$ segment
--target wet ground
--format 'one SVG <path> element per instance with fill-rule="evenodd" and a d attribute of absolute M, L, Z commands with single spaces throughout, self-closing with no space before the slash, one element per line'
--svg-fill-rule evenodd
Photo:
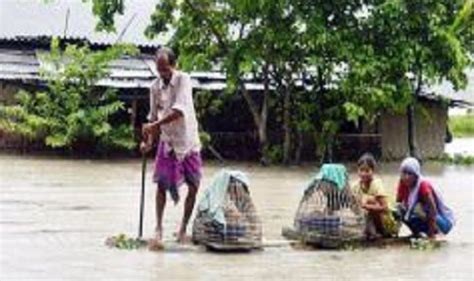
<path fill-rule="evenodd" d="M 150 252 L 146 250 L 117 250 L 104 247 L 104 241 L 107 236 L 123 233 L 134 237 L 137 232 L 141 164 L 139 160 L 99 161 L 57 159 L 6 155 L 0 155 L 0 280 L 263 280 L 373 280 L 381 278 L 387 280 L 474 280 L 474 167 L 445 166 L 438 164 L 427 164 L 426 173 L 433 183 L 440 186 L 448 203 L 456 212 L 458 223 L 452 233 L 444 239 L 449 242 L 440 249 L 429 251 L 410 250 L 408 247 L 349 251 L 315 251 L 299 250 L 288 247 L 271 248 L 249 254 L 213 254 L 198 249 L 174 252 Z M 264 237 L 269 240 L 280 240 L 281 227 L 290 225 L 305 184 L 317 167 L 313 166 L 285 168 L 263 168 L 256 165 L 236 164 L 237 168 L 247 172 L 251 180 L 251 192 L 264 224 Z M 177 229 L 182 210 L 182 204 L 175 207 L 169 204 L 165 212 L 165 239 L 172 239 L 172 233 Z M 153 232 L 154 188 L 148 180 L 146 193 L 145 236 L 151 236 Z M 381 175 L 387 189 L 394 190 L 397 174 L 396 163 L 382 166 Z M 203 188 L 220 166 L 216 164 L 206 163 Z M 148 179 L 152 176 L 149 169 Z"/>

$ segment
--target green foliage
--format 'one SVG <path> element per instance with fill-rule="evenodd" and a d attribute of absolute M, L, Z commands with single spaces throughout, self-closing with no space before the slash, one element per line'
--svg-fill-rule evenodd
<path fill-rule="evenodd" d="M 209 91 L 200 91 L 194 96 L 194 101 L 197 118 L 200 119 L 209 114 L 212 116 L 218 114 L 221 110 L 223 103 L 223 99 L 216 97 Z M 201 126 L 200 129 L 199 135 L 202 146 L 206 149 L 211 143 L 211 135 Z"/>
<path fill-rule="evenodd" d="M 194 103 L 196 111 L 197 117 L 200 118 L 206 115 L 206 114 L 215 115 L 221 111 L 224 100 L 222 97 L 214 95 L 209 91 L 200 91 L 195 94 L 194 99 Z"/>
<path fill-rule="evenodd" d="M 344 83 L 344 90 L 356 98 L 353 106 L 347 107 L 353 117 L 357 115 L 362 116 L 370 115 L 382 109 L 390 109 L 400 111 L 413 101 L 415 96 L 419 94 L 423 86 L 431 85 L 445 79 L 451 81 L 457 89 L 466 86 L 466 78 L 463 72 L 470 62 L 468 54 L 470 45 L 466 40 L 468 33 L 472 31 L 472 20 L 470 23 L 472 5 L 465 4 L 464 1 L 450 1 L 401 0 L 399 1 L 374 1 L 370 7 L 368 16 L 362 23 L 364 37 L 354 38 L 360 43 L 355 45 L 353 53 L 348 59 L 350 66 L 348 78 Z M 362 107 L 364 111 L 356 110 L 354 106 Z"/>
<path fill-rule="evenodd" d="M 443 0 L 437 1 L 415 0 L 364 0 L 360 1 L 344 0 L 331 1 L 319 0 L 263 0 L 245 1 L 185 0 L 181 1 L 163 0 L 158 2 L 146 32 L 146 36 L 153 37 L 163 33 L 174 32 L 168 45 L 179 51 L 180 66 L 186 70 L 207 70 L 216 68 L 227 75 L 228 92 L 246 93 L 245 78 L 251 77 L 261 82 L 273 91 L 263 93 L 263 102 L 254 102 L 244 95 L 245 101 L 252 113 L 256 129 L 266 129 L 266 119 L 282 120 L 284 129 L 295 139 L 302 133 L 313 133 L 323 150 L 330 147 L 343 122 L 357 122 L 361 119 L 373 121 L 380 112 L 387 111 L 403 112 L 416 98 L 423 88 L 445 79 L 451 81 L 457 89 L 466 86 L 466 78 L 463 71 L 472 62 L 473 16 L 472 0 Z M 272 105 L 273 116 L 266 116 L 267 104 Z M 262 148 L 266 148 L 265 137 L 260 135 Z M 283 144 L 284 149 L 291 149 L 290 145 Z"/>
<path fill-rule="evenodd" d="M 115 24 L 114 18 L 115 14 L 123 15 L 124 9 L 124 0 L 91 0 L 93 5 L 92 6 L 92 10 L 93 14 L 99 18 L 99 21 L 96 27 L 96 31 L 105 31 L 110 32 L 115 31 L 114 22 Z M 81 0 L 84 2 L 88 2 L 90 0 Z"/>
<path fill-rule="evenodd" d="M 474 30 L 473 26 L 474 22 L 474 0 L 466 0 L 463 5 L 461 9 L 457 14 L 454 21 L 449 29 L 450 33 L 455 34 L 459 37 L 463 44 L 467 46 L 471 54 L 474 53 L 474 44 L 471 43 L 474 42 Z"/>
<path fill-rule="evenodd" d="M 85 46 L 68 45 L 65 50 L 61 50 L 59 41 L 55 38 L 51 44 L 51 51 L 41 57 L 45 64 L 41 71 L 43 77 L 48 81 L 45 89 L 34 93 L 23 91 L 18 92 L 16 96 L 18 104 L 13 106 L 0 106 L 0 129 L 24 135 L 34 139 L 42 140 L 47 145 L 54 148 L 64 147 L 73 149 L 80 148 L 85 145 L 95 147 L 96 149 L 121 148 L 131 149 L 135 146 L 132 129 L 128 125 L 112 126 L 111 119 L 115 113 L 124 109 L 123 103 L 118 100 L 115 90 L 109 88 L 105 90 L 94 86 L 99 80 L 107 75 L 107 66 L 110 61 L 124 55 L 136 52 L 134 48 L 127 46 L 114 46 L 106 50 L 94 52 Z"/>
<path fill-rule="evenodd" d="M 455 137 L 474 137 L 474 114 L 467 114 L 469 115 L 457 116 L 450 116 L 448 122 L 448 124 L 449 128 L 454 136 Z"/>
<path fill-rule="evenodd" d="M 204 131 L 200 131 L 199 134 L 199 136 L 202 146 L 205 148 L 209 146 L 211 142 L 211 138 L 210 134 Z"/>
<path fill-rule="evenodd" d="M 283 159 L 283 147 L 280 145 L 272 145 L 265 147 L 264 155 L 266 155 L 266 159 L 268 160 L 269 164 L 273 164 L 280 163 Z"/>

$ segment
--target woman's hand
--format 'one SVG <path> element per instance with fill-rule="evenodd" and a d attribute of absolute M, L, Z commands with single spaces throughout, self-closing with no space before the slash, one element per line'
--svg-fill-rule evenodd
<path fill-rule="evenodd" d="M 378 205 L 376 203 L 372 202 L 367 202 L 363 204 L 362 203 L 362 208 L 368 211 L 373 211 L 377 209 L 378 207 Z"/>
<path fill-rule="evenodd" d="M 366 200 L 366 202 L 362 204 L 362 208 L 368 211 L 381 212 L 387 210 L 387 204 L 385 198 L 382 196 L 377 196 L 377 197 L 370 199 Z"/>

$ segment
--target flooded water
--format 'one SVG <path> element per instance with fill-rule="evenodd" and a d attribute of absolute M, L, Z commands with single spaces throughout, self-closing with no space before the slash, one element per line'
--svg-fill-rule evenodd
<path fill-rule="evenodd" d="M 474 190 L 473 181 L 474 167 L 462 167 L 435 165 L 428 165 L 426 173 L 433 182 L 441 187 L 447 201 L 456 212 L 458 223 L 454 230 L 446 239 L 449 243 L 440 249 L 431 251 L 411 250 L 405 247 L 385 249 L 371 249 L 351 251 L 318 251 L 299 250 L 288 247 L 276 247 L 249 254 L 217 254 L 198 249 L 178 252 L 150 252 L 146 250 L 117 250 L 104 247 L 104 238 L 123 232 L 132 237 L 137 234 L 141 164 L 139 160 L 101 161 L 50 159 L 46 158 L 0 155 L 0 280 L 263 280 L 373 280 L 377 279 L 390 280 L 473 280 L 474 268 Z M 248 172 L 251 180 L 251 192 L 264 224 L 264 237 L 269 240 L 279 240 L 282 226 L 290 226 L 305 183 L 314 171 L 316 167 L 264 168 L 254 165 L 236 164 L 236 168 Z M 172 239 L 172 233 L 177 229 L 182 211 L 182 204 L 176 207 L 168 204 L 165 213 L 165 239 Z M 154 221 L 154 186 L 148 181 L 146 195 L 145 236 L 152 236 Z M 387 188 L 394 189 L 398 169 L 394 164 L 382 166 L 381 175 Z M 205 167 L 203 188 L 220 166 L 208 163 Z M 152 176 L 149 169 L 148 179 Z"/>
<path fill-rule="evenodd" d="M 445 148 L 445 152 L 452 155 L 452 154 L 456 154 L 469 155 L 474 156 L 474 138 L 470 137 L 468 138 L 457 138 L 453 139 L 451 143 L 446 144 Z"/>

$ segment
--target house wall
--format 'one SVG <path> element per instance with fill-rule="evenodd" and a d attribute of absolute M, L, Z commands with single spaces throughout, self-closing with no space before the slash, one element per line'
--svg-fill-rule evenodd
<path fill-rule="evenodd" d="M 447 123 L 447 107 L 439 102 L 425 101 L 420 101 L 417 105 L 415 125 L 416 135 L 415 139 L 422 158 L 432 158 L 441 156 L 444 152 L 445 139 Z M 402 114 L 394 114 L 386 113 L 381 116 L 379 126 L 379 130 L 381 134 L 381 139 L 382 157 L 387 160 L 393 160 L 400 159 L 408 155 L 407 118 L 406 113 Z"/>

